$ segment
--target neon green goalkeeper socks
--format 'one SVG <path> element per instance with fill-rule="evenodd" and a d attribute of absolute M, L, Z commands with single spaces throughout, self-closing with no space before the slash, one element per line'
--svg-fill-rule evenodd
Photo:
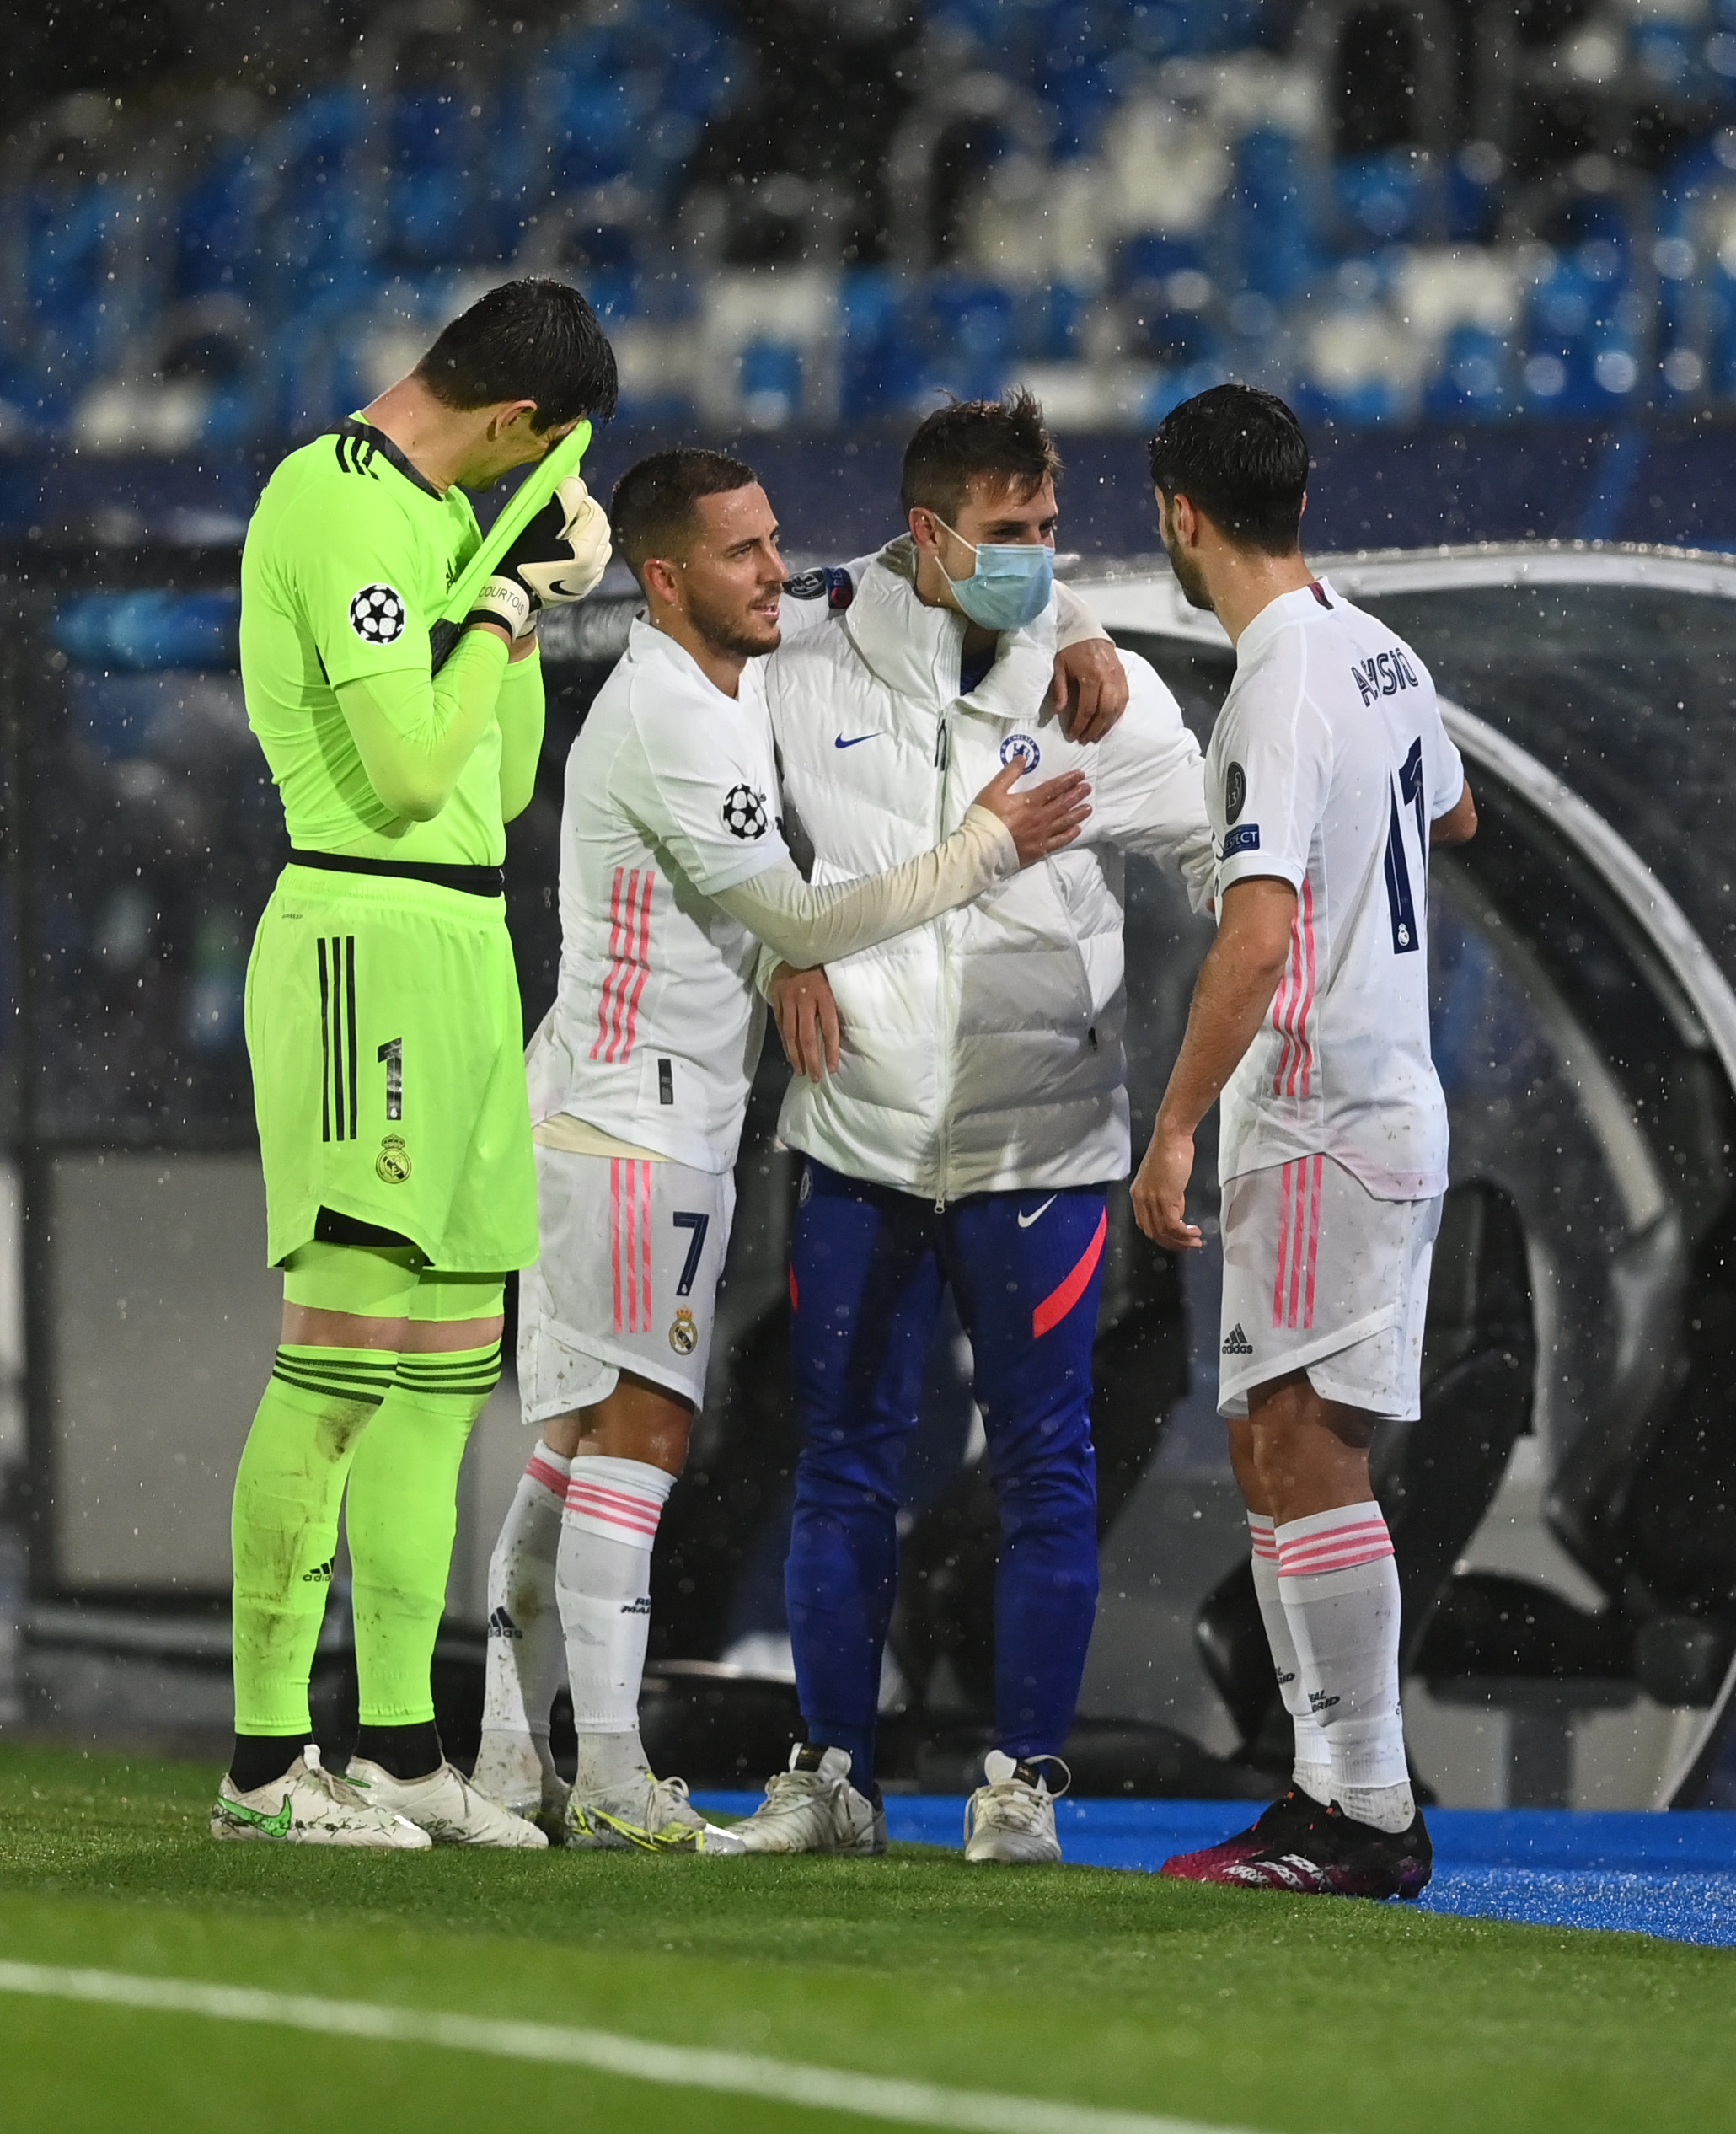
<path fill-rule="evenodd" d="M 309 1730 L 308 1681 L 325 1608 L 337 1539 L 339 1509 L 358 1441 L 393 1383 L 396 1353 L 287 1345 L 280 1348 L 240 1460 L 233 1509 L 234 1681 L 237 1734 L 306 1736 Z"/>
<path fill-rule="evenodd" d="M 458 1476 L 469 1436 L 501 1374 L 501 1352 L 499 1340 L 479 1349 L 399 1356 L 393 1386 L 362 1440 L 351 1468 L 346 1523 L 353 1574 L 352 1599 L 362 1724 L 405 1727 L 433 1718 L 429 1669 L 444 1604 L 455 1528 Z"/>

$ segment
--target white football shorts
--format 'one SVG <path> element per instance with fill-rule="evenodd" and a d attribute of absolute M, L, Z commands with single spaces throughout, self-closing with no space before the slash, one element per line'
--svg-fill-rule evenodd
<path fill-rule="evenodd" d="M 523 1418 L 533 1424 L 599 1402 L 613 1391 L 624 1370 L 701 1406 L 715 1320 L 715 1297 L 727 1247 L 736 1198 L 731 1174 L 694 1171 L 675 1162 L 584 1155 L 537 1145 L 540 1258 L 521 1276 L 517 1374 Z"/>
<path fill-rule="evenodd" d="M 1219 1413 L 1246 1418 L 1249 1389 L 1302 1370 L 1320 1397 L 1393 1419 L 1415 1418 L 1419 1413 L 1421 1358 L 1433 1249 L 1441 1216 L 1441 1197 L 1414 1201 L 1378 1199 L 1334 1159 L 1318 1154 L 1237 1176 L 1224 1185 L 1220 1214 L 1224 1262 Z"/>

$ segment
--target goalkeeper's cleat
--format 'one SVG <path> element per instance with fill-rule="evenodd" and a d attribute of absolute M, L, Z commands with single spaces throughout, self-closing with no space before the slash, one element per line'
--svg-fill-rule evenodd
<path fill-rule="evenodd" d="M 1432 1877 L 1433 1845 L 1419 1811 L 1403 1831 L 1390 1834 L 1349 1817 L 1336 1802 L 1324 1810 L 1315 1806 L 1305 1830 L 1227 1867 L 1209 1879 L 1226 1885 L 1283 1893 L 1415 1901 Z"/>
<path fill-rule="evenodd" d="M 502 1730 L 484 1730 L 470 1782 L 474 1788 L 516 1815 L 542 1827 L 552 1842 L 559 1843 L 570 1788 L 560 1778 L 548 1751 L 547 1738 Z"/>
<path fill-rule="evenodd" d="M 990 1751 L 984 1759 L 985 1783 L 972 1794 L 967 1804 L 964 1825 L 964 1857 L 967 1862 L 1018 1864 L 1058 1863 L 1063 1858 L 1055 1823 L 1054 1800 L 1067 1790 L 1071 1774 L 1058 1757 L 1045 1756 L 1018 1761 L 999 1751 Z M 1045 1767 L 1053 1766 L 1061 1773 L 1059 1787 L 1051 1792 Z"/>
<path fill-rule="evenodd" d="M 399 1779 L 370 1760 L 352 1756 L 347 1769 L 349 1781 L 383 1809 L 415 1825 L 435 1844 L 512 1849 L 544 1849 L 549 1842 L 544 1831 L 492 1800 L 447 1761 L 432 1773 L 410 1781 Z"/>
<path fill-rule="evenodd" d="M 1264 1853 L 1281 1854 L 1305 1838 L 1315 1818 L 1325 1813 L 1322 1805 L 1299 1788 L 1294 1786 L 1267 1807 L 1251 1826 L 1215 1845 L 1167 1859 L 1160 1871 L 1164 1877 L 1206 1882 L 1226 1880 L 1227 1871 Z"/>
<path fill-rule="evenodd" d="M 686 1782 L 678 1777 L 658 1780 L 647 1769 L 625 1784 L 581 1794 L 576 1788 L 568 1799 L 562 1840 L 569 1847 L 581 1849 L 640 1850 L 651 1853 L 718 1857 L 738 1854 L 746 1849 L 734 1831 L 710 1825 L 690 1805 Z"/>
<path fill-rule="evenodd" d="M 883 1805 L 869 1800 L 850 1782 L 851 1758 L 844 1749 L 800 1743 L 792 1751 L 789 1768 L 773 1775 L 767 1783 L 765 1799 L 750 1817 L 734 1827 L 746 1851 L 764 1853 L 819 1853 L 869 1858 L 885 1854 L 887 1840 Z"/>
<path fill-rule="evenodd" d="M 426 1850 L 432 1842 L 426 1831 L 368 1798 L 362 1791 L 322 1767 L 318 1747 L 309 1743 L 281 1778 L 242 1794 L 225 1773 L 209 1819 L 212 1836 L 223 1840 L 255 1840 L 378 1849 Z"/>

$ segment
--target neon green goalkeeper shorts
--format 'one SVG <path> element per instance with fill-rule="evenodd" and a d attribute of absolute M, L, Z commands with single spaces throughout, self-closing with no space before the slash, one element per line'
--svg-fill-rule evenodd
<path fill-rule="evenodd" d="M 287 866 L 259 924 L 247 977 L 246 1028 L 267 1198 L 269 1262 L 275 1266 L 314 1237 L 321 1208 L 409 1238 L 435 1267 L 455 1272 L 506 1272 L 531 1264 L 538 1254 L 536 1182 L 523 1060 L 521 1002 L 501 898 L 480 897 L 417 881 L 317 870 Z"/>

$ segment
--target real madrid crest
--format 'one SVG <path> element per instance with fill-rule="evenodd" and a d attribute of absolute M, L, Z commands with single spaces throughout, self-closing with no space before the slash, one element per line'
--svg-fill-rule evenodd
<path fill-rule="evenodd" d="M 698 1346 L 699 1332 L 692 1311 L 685 1306 L 678 1308 L 669 1330 L 669 1339 L 672 1348 L 682 1355 L 691 1355 Z"/>
<path fill-rule="evenodd" d="M 383 1182 L 396 1184 L 406 1182 L 411 1174 L 411 1162 L 403 1138 L 394 1134 L 383 1138 L 375 1163 L 376 1173 Z"/>

